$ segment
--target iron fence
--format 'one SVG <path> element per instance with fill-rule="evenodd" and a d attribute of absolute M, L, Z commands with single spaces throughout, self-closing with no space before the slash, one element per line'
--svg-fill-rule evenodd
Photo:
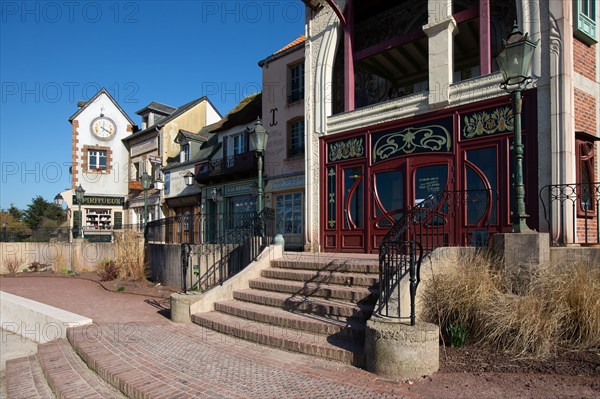
<path fill-rule="evenodd" d="M 183 243 L 192 244 L 200 244 L 204 242 L 211 242 L 224 235 L 231 230 L 235 230 L 237 227 L 244 226 L 253 221 L 256 217 L 256 212 L 222 213 L 212 213 L 190 213 L 184 214 L 149 222 L 146 229 L 145 234 L 147 242 L 156 243 L 170 243 L 179 244 Z"/>
<path fill-rule="evenodd" d="M 540 190 L 539 197 L 543 207 L 545 217 L 551 233 L 551 245 L 560 246 L 572 244 L 580 244 L 585 245 L 600 244 L 600 226 L 598 222 L 598 211 L 600 207 L 600 182 L 582 183 L 547 185 Z"/>
<path fill-rule="evenodd" d="M 266 208 L 258 214 L 254 212 L 234 215 L 224 224 L 228 228 L 219 236 L 194 245 L 190 243 L 183 243 L 181 247 L 181 256 L 183 291 L 192 290 L 205 291 L 221 284 L 238 273 L 255 260 L 264 248 L 270 244 L 275 234 L 275 213 L 273 209 Z"/>
<path fill-rule="evenodd" d="M 387 317 L 410 320 L 411 325 L 415 325 L 415 303 L 416 293 L 420 280 L 420 266 L 423 258 L 436 248 L 450 246 L 487 246 L 497 226 L 496 215 L 498 207 L 498 197 L 493 190 L 462 190 L 460 191 L 442 191 L 430 196 L 411 209 L 394 224 L 380 243 L 379 248 L 379 268 L 380 296 L 376 313 Z M 409 290 L 410 312 L 408 316 L 403 315 L 401 309 L 403 302 L 402 280 L 409 276 Z"/>

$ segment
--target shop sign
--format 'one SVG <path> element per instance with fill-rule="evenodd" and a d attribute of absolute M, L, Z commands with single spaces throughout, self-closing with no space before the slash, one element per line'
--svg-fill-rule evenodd
<path fill-rule="evenodd" d="M 86 205 L 93 206 L 91 205 L 106 206 L 123 206 L 125 202 L 124 197 L 115 197 L 93 196 L 84 196 L 83 201 L 81 205 Z M 74 206 L 79 205 L 75 195 L 74 194 L 72 200 Z"/>
<path fill-rule="evenodd" d="M 295 176 L 293 177 L 285 178 L 272 181 L 271 185 L 272 191 L 278 191 L 287 189 L 304 187 L 305 181 L 303 176 Z"/>
<path fill-rule="evenodd" d="M 256 183 L 254 182 L 248 182 L 243 184 L 224 186 L 223 191 L 224 196 L 232 196 L 242 194 L 246 194 L 253 191 L 256 187 Z"/>

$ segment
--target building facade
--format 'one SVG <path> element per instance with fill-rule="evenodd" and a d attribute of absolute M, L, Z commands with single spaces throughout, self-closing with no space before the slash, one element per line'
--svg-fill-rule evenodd
<path fill-rule="evenodd" d="M 68 119 L 72 126 L 72 159 L 71 163 L 72 183 L 72 197 L 66 202 L 70 205 L 71 225 L 76 235 L 90 240 L 107 241 L 112 240 L 112 230 L 120 230 L 125 222 L 125 206 L 128 189 L 128 166 L 129 154 L 121 140 L 132 133 L 137 128 L 133 122 L 104 88 L 88 101 L 78 103 L 79 109 Z M 73 190 L 80 186 L 86 191 L 81 204 L 76 200 Z"/>
<path fill-rule="evenodd" d="M 570 211 L 555 212 L 551 217 L 539 195 L 546 186 L 598 182 L 597 142 L 600 130 L 600 79 L 596 7 L 587 1 L 415 0 L 400 2 L 354 0 L 342 1 L 307 1 L 306 76 L 306 206 L 305 237 L 307 249 L 340 252 L 377 252 L 379 242 L 395 221 L 429 195 L 441 191 L 485 190 L 491 193 L 486 211 L 467 207 L 452 218 L 453 234 L 466 238 L 484 222 L 492 233 L 511 231 L 514 202 L 513 171 L 514 118 L 510 96 L 500 88 L 502 77 L 495 59 L 515 20 L 537 45 L 532 63 L 532 83 L 523 94 L 523 137 L 525 148 L 526 209 L 529 227 L 577 242 L 578 230 L 569 226 L 598 223 L 596 213 L 580 191 Z M 599 194 L 588 193 L 593 201 Z"/>
<path fill-rule="evenodd" d="M 284 236 L 286 250 L 304 250 L 304 213 L 305 191 L 304 159 L 305 151 L 304 87 L 305 71 L 304 55 L 305 37 L 301 36 L 288 45 L 259 62 L 263 76 L 263 89 L 262 104 L 263 126 L 267 129 L 269 136 L 268 144 L 265 151 L 265 173 L 268 179 L 265 189 L 265 205 L 274 209 L 276 217 L 276 232 Z"/>
<path fill-rule="evenodd" d="M 171 191 L 171 171 L 163 172 L 164 168 L 171 164 L 180 162 L 181 157 L 189 154 L 190 145 L 186 142 L 188 150 L 181 154 L 181 144 L 179 138 L 185 136 L 185 132 L 197 132 L 206 126 L 219 120 L 221 116 L 205 96 L 191 101 L 177 108 L 168 106 L 157 102 L 153 102 L 136 112 L 142 119 L 142 129 L 123 139 L 123 142 L 129 150 L 130 159 L 129 168 L 129 210 L 128 224 L 142 226 L 144 214 L 144 203 L 148 208 L 148 222 L 177 214 L 178 208 L 198 206 L 199 200 L 189 193 L 174 187 Z M 145 171 L 155 181 L 159 179 L 163 180 L 165 186 L 163 192 L 152 187 L 144 193 L 140 179 Z M 173 197 L 185 197 L 174 201 Z"/>

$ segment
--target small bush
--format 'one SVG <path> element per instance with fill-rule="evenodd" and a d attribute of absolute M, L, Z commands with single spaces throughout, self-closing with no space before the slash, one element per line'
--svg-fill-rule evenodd
<path fill-rule="evenodd" d="M 20 266 L 20 262 L 18 262 L 16 258 L 12 258 L 8 259 L 7 257 L 4 262 L 5 265 L 7 270 L 10 274 L 15 274 Z"/>
<path fill-rule="evenodd" d="M 125 291 L 125 287 L 123 286 L 119 286 L 117 289 L 118 292 L 123 292 Z"/>
<path fill-rule="evenodd" d="M 572 349 L 587 349 L 600 348 L 600 269 L 592 265 L 571 263 L 541 267 L 537 272 L 532 274 L 527 287 L 518 294 L 513 292 L 509 277 L 499 267 L 497 260 L 483 253 L 462 258 L 455 267 L 446 272 L 437 275 L 423 288 L 424 319 L 439 324 L 442 331 L 446 331 L 452 342 L 456 326 L 461 326 L 475 339 L 484 344 L 522 356 L 544 357 L 554 352 L 559 345 Z"/>
<path fill-rule="evenodd" d="M 31 263 L 29 269 L 34 272 L 38 272 L 45 271 L 52 265 L 42 263 L 35 261 Z"/>
<path fill-rule="evenodd" d="M 99 270 L 98 272 L 101 278 L 101 281 L 111 281 L 117 279 L 119 276 L 119 269 L 115 261 L 111 260 L 103 260 L 100 264 Z"/>

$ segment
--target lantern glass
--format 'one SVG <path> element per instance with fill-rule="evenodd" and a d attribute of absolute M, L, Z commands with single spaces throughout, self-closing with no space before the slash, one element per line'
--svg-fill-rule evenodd
<path fill-rule="evenodd" d="M 268 133 L 262 125 L 260 119 L 258 119 L 253 129 L 248 128 L 249 133 L 249 137 L 250 143 L 256 152 L 264 152 L 267 144 L 268 138 Z"/>
<path fill-rule="evenodd" d="M 530 76 L 531 64 L 533 56 L 537 43 L 529 40 L 527 34 L 523 35 L 515 25 L 513 30 L 508 38 L 505 42 L 503 48 L 496 58 L 500 70 L 503 76 L 503 83 L 507 86 L 519 85 L 529 80 Z"/>
<path fill-rule="evenodd" d="M 188 186 L 192 186 L 194 182 L 194 174 L 190 172 L 188 172 L 182 177 L 184 177 L 184 181 L 187 187 Z"/>
<path fill-rule="evenodd" d="M 61 207 L 64 201 L 64 199 L 61 194 L 57 194 L 54 199 L 54 204 L 60 207 Z"/>
<path fill-rule="evenodd" d="M 151 179 L 147 172 L 144 172 L 141 178 L 141 182 L 143 190 L 147 190 L 150 188 L 151 180 Z"/>
<path fill-rule="evenodd" d="M 76 198 L 79 204 L 81 204 L 83 200 L 85 192 L 85 191 L 81 185 L 81 183 L 76 190 L 75 188 L 75 190 Z"/>
<path fill-rule="evenodd" d="M 154 188 L 160 191 L 161 190 L 163 189 L 164 185 L 164 184 L 163 180 L 159 177 L 154 181 Z"/>

